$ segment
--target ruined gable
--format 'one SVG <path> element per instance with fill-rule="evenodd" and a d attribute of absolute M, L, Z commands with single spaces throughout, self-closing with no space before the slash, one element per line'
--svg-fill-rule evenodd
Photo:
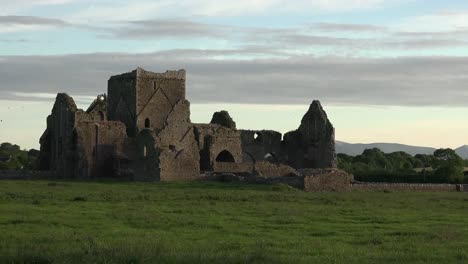
<path fill-rule="evenodd" d="M 41 151 L 39 163 L 41 164 L 41 168 L 51 170 L 66 171 L 71 158 L 68 150 L 71 144 L 72 133 L 75 123 L 75 114 L 77 110 L 76 104 L 72 98 L 66 94 L 61 93 L 57 95 L 56 100 L 51 113 L 47 118 L 47 128 L 40 140 L 41 146 Z"/>
<path fill-rule="evenodd" d="M 313 101 L 309 108 L 309 109 L 302 119 L 299 129 L 285 134 L 283 144 L 283 151 L 284 159 L 292 166 L 296 168 L 336 168 L 335 138 L 334 129 L 319 101 Z"/>

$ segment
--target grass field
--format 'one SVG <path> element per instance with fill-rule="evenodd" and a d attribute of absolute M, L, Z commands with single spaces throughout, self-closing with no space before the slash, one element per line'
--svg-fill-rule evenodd
<path fill-rule="evenodd" d="M 464 193 L 397 193 L 389 192 L 305 193 L 281 185 L 271 186 L 212 183 L 119 183 L 113 182 L 93 183 L 58 181 L 0 181 L 0 263 L 214 263 L 468 263 L 468 195 Z"/>

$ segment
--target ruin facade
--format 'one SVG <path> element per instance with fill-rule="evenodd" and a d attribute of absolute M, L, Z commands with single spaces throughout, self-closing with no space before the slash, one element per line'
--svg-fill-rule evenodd
<path fill-rule="evenodd" d="M 62 93 L 58 94 L 51 114 L 47 119 L 47 127 L 40 140 L 41 147 L 39 161 L 41 170 L 55 172 L 57 176 L 68 178 L 120 177 L 141 180 L 163 181 L 196 179 L 209 172 L 230 172 L 279 175 L 290 173 L 290 169 L 315 168 L 336 168 L 334 129 L 319 101 L 313 101 L 308 111 L 304 116 L 298 129 L 283 135 L 279 132 L 265 130 L 259 131 L 239 129 L 227 111 L 215 112 L 211 122 L 206 124 L 195 124 L 190 121 L 190 104 L 186 97 L 186 74 L 184 70 L 153 73 L 139 68 L 131 72 L 113 76 L 109 79 L 107 94 L 99 95 L 85 112 L 77 107 L 72 97 Z"/>

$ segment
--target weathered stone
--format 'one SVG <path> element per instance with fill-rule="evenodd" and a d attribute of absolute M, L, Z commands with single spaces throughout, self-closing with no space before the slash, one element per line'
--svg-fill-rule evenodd
<path fill-rule="evenodd" d="M 240 134 L 238 130 L 228 128 L 215 124 L 194 124 L 194 131 L 200 154 L 200 165 L 201 171 L 241 172 L 246 170 L 245 168 L 241 168 L 242 156 L 242 150 L 240 140 Z"/>
<path fill-rule="evenodd" d="M 164 73 L 153 73 L 139 68 L 131 72 L 111 77 L 108 82 L 108 114 L 109 120 L 120 121 L 126 125 L 128 135 L 132 137 L 136 136 L 140 130 L 147 128 L 158 129 L 162 129 L 169 113 L 178 101 L 185 99 L 185 70 L 173 71 L 168 71 Z"/>
<path fill-rule="evenodd" d="M 255 171 L 256 175 L 262 176 L 268 178 L 282 177 L 289 176 L 299 176 L 300 174 L 293 168 L 289 166 L 282 164 L 277 164 L 266 161 L 255 162 Z"/>
<path fill-rule="evenodd" d="M 228 112 L 223 110 L 224 111 L 215 112 L 210 123 L 212 124 L 216 124 L 224 127 L 232 129 L 236 129 L 236 124 L 231 117 Z"/>
<path fill-rule="evenodd" d="M 304 177 L 304 190 L 309 192 L 328 191 L 347 191 L 351 190 L 352 185 L 353 177 L 344 171 L 336 169 L 304 169 L 299 171 Z"/>
<path fill-rule="evenodd" d="M 285 161 L 294 168 L 336 168 L 335 137 L 334 127 L 329 120 L 319 101 L 313 101 L 308 111 L 302 119 L 301 124 L 298 130 L 287 133 L 284 137 L 283 148 L 284 149 L 283 153 Z"/>
<path fill-rule="evenodd" d="M 281 161 L 282 149 L 281 151 L 282 141 L 282 134 L 278 132 L 269 130 L 253 131 L 255 130 L 240 130 L 241 134 L 241 141 L 243 153 L 243 162 L 250 162 L 267 160 L 273 163 L 278 163 Z"/>
<path fill-rule="evenodd" d="M 290 164 L 297 168 L 308 167 L 334 167 L 334 131 L 318 101 L 314 101 L 309 111 L 304 117 L 299 129 L 286 135 L 282 142 L 280 132 L 263 130 L 256 131 L 244 130 L 237 130 L 235 123 L 227 111 L 221 111 L 214 114 L 210 124 L 193 124 L 190 119 L 190 104 L 185 98 L 185 70 L 169 71 L 162 73 L 152 73 L 139 68 L 131 72 L 111 77 L 108 82 L 108 95 L 98 95 L 86 111 L 77 108 L 72 98 L 65 94 L 58 94 L 51 114 L 47 119 L 47 128 L 41 138 L 41 148 L 39 158 L 40 168 L 66 178 L 86 178 L 110 176 L 153 181 L 188 180 L 201 178 L 201 173 L 210 175 L 210 172 L 236 174 L 236 181 L 257 181 L 276 182 L 289 181 L 296 182 L 303 178 L 293 168 L 285 164 Z"/>

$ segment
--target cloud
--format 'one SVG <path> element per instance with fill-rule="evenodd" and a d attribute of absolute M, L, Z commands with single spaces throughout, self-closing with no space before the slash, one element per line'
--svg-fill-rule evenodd
<path fill-rule="evenodd" d="M 90 97 L 106 91 L 107 81 L 111 75 L 122 73 L 140 66 L 153 71 L 184 68 L 188 71 L 187 87 L 188 99 L 195 103 L 295 104 L 308 104 L 314 99 L 319 99 L 330 105 L 387 105 L 410 106 L 465 106 L 467 93 L 465 87 L 468 80 L 468 57 L 461 58 L 443 57 L 419 57 L 370 59 L 326 57 L 306 57 L 300 56 L 287 58 L 246 60 L 232 59 L 219 60 L 210 58 L 195 51 L 186 50 L 179 55 L 175 49 L 170 57 L 165 53 L 132 54 L 112 53 L 105 53 L 82 55 L 0 57 L 0 80 L 0 99 L 26 100 L 26 94 L 54 94 L 58 92 L 66 92 L 75 96 Z M 27 100 L 33 100 L 35 96 L 29 96 Z"/>
<path fill-rule="evenodd" d="M 0 33 L 16 32 L 21 31 L 41 30 L 45 30 L 56 27 L 62 27 L 71 25 L 63 20 L 50 18 L 31 16 L 0 16 Z"/>
<path fill-rule="evenodd" d="M 396 0 L 392 1 L 382 0 L 298 0 L 294 1 L 276 0 L 227 0 L 222 2 L 214 0 L 199 0 L 183 1 L 161 0 L 157 1 L 147 0 L 141 0 L 137 1 L 114 1 L 110 2 L 106 1 L 91 4 L 87 8 L 75 13 L 70 17 L 74 21 L 111 21 L 127 20 L 152 19 L 156 17 L 162 18 L 175 17 L 194 17 L 203 16 L 214 17 L 237 16 L 270 15 L 290 13 L 299 14 L 348 12 L 358 10 L 365 10 L 385 7 L 405 3 L 412 0 Z"/>
<path fill-rule="evenodd" d="M 35 1 L 27 0 L 17 0 L 13 1 L 7 0 L 0 0 L 0 5 L 2 8 L 0 11 L 0 15 L 4 14 L 4 15 L 8 14 L 17 13 L 21 11 L 27 9 L 25 10 L 38 6 L 49 6 L 66 4 L 77 1 L 79 0 L 33 0 Z"/>
<path fill-rule="evenodd" d="M 68 24 L 68 23 L 62 20 L 49 18 L 30 16 L 0 16 L 0 25 L 8 26 L 9 25 L 37 25 L 58 26 L 63 26 Z"/>
<path fill-rule="evenodd" d="M 285 28 L 251 27 L 232 26 L 202 23 L 188 20 L 166 19 L 152 20 L 123 21 L 114 23 L 112 27 L 100 30 L 99 37 L 104 38 L 136 40 L 193 39 L 205 40 L 210 39 L 216 39 L 224 41 L 238 47 L 262 47 L 268 51 L 259 53 L 266 54 L 270 51 L 272 55 L 289 53 L 292 49 L 306 54 L 312 52 L 314 48 L 329 49 L 329 53 L 348 54 L 361 54 L 376 51 L 399 51 L 426 50 L 442 48 L 464 47 L 468 42 L 468 35 L 461 32 L 430 34 L 426 32 L 407 32 L 393 31 L 389 28 L 370 24 L 341 24 L 321 23 Z"/>
<path fill-rule="evenodd" d="M 110 29 L 107 34 L 105 32 L 102 36 L 118 38 L 139 39 L 170 38 L 184 38 L 197 37 L 201 38 L 208 37 L 227 38 L 230 34 L 226 31 L 230 31 L 231 27 L 225 26 L 201 23 L 187 20 L 182 20 L 168 19 L 166 20 L 160 19 L 158 20 L 144 20 L 132 21 L 117 23 L 121 25 Z"/>
<path fill-rule="evenodd" d="M 368 24 L 355 24 L 333 23 L 318 23 L 311 26 L 312 29 L 328 32 L 384 32 L 388 30 L 388 28 L 383 26 L 379 26 Z"/>

